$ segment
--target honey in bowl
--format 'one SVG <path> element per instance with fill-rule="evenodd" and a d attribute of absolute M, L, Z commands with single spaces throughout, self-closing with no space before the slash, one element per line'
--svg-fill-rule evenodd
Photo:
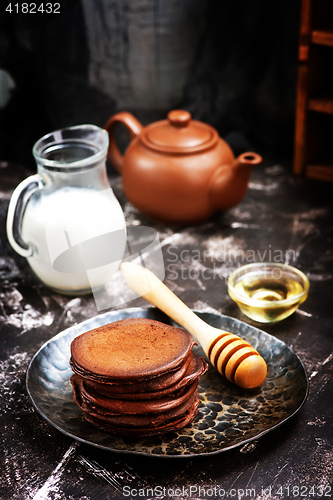
<path fill-rule="evenodd" d="M 230 276 L 228 282 L 228 291 L 231 298 L 236 302 L 243 313 L 247 316 L 256 321 L 264 323 L 276 322 L 286 318 L 292 314 L 307 297 L 309 288 L 309 280 L 302 272 L 291 266 L 275 263 L 257 263 L 244 266 L 235 270 Z"/>

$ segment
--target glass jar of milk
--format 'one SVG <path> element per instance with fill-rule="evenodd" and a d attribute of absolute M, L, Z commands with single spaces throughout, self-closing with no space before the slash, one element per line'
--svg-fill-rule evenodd
<path fill-rule="evenodd" d="M 94 125 L 81 125 L 56 131 L 41 138 L 33 147 L 33 154 L 37 163 L 37 173 L 24 180 L 15 190 L 10 201 L 7 218 L 7 233 L 9 241 L 14 250 L 27 259 L 32 269 L 42 282 L 57 292 L 72 295 L 89 293 L 103 286 L 118 269 L 126 249 L 126 225 L 122 209 L 109 184 L 105 163 L 108 147 L 108 132 Z"/>

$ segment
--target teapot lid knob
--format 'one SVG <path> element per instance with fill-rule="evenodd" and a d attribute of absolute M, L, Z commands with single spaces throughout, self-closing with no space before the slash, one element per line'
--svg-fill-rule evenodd
<path fill-rule="evenodd" d="M 202 151 L 215 146 L 219 139 L 217 131 L 212 127 L 202 122 L 193 119 L 189 111 L 177 109 L 169 112 L 167 116 L 168 119 L 155 122 L 145 127 L 140 135 L 140 140 L 148 147 L 163 153 L 186 154 Z"/>
<path fill-rule="evenodd" d="M 191 119 L 191 115 L 188 111 L 182 110 L 174 110 L 169 112 L 167 116 L 168 120 L 172 126 L 179 128 L 183 128 L 187 126 L 189 123 Z"/>

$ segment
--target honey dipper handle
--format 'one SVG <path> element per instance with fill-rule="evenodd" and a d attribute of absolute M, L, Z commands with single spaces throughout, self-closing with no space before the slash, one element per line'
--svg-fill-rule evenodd
<path fill-rule="evenodd" d="M 135 292 L 160 309 L 191 333 L 201 345 L 207 356 L 220 373 L 229 380 L 244 388 L 254 388 L 261 384 L 267 375 L 267 367 L 264 360 L 255 349 L 236 335 L 214 328 L 203 321 L 192 311 L 166 286 L 149 270 L 133 263 L 123 262 L 121 268 L 124 277 L 128 284 Z"/>
<path fill-rule="evenodd" d="M 216 337 L 216 333 L 215 329 L 203 321 L 190 309 L 163 283 L 159 279 L 156 275 L 147 269 L 139 265 L 124 261 L 121 265 L 121 270 L 127 283 L 135 292 L 160 309 L 175 321 L 187 330 L 198 340 L 206 354 L 212 342 Z"/>

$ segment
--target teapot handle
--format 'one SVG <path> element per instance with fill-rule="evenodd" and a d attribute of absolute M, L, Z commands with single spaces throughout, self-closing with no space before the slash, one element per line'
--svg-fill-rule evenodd
<path fill-rule="evenodd" d="M 39 173 L 34 175 L 30 176 L 21 182 L 15 189 L 10 200 L 7 215 L 7 236 L 10 244 L 15 251 L 20 255 L 24 257 L 31 257 L 34 251 L 34 247 L 26 243 L 21 239 L 20 230 L 21 220 L 29 199 L 33 193 L 44 187 L 45 183 L 44 179 Z M 27 196 L 23 196 L 25 192 Z"/>
<path fill-rule="evenodd" d="M 115 136 L 115 128 L 116 124 L 120 123 L 124 124 L 130 133 L 131 140 L 135 137 L 139 135 L 143 127 L 139 121 L 130 113 L 126 112 L 120 112 L 109 119 L 106 123 L 104 127 L 109 133 L 109 151 L 108 156 L 110 161 L 120 174 L 122 173 L 123 157 L 120 152 L 116 143 Z"/>

